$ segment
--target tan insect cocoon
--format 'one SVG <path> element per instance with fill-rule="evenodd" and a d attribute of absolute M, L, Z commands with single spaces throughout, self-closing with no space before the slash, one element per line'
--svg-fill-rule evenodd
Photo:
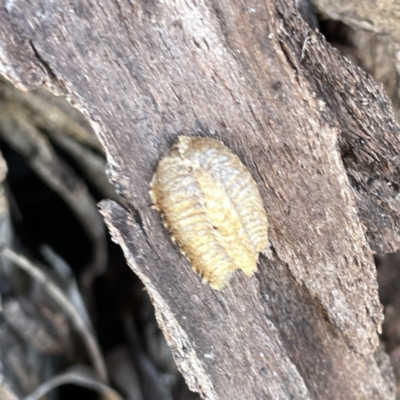
<path fill-rule="evenodd" d="M 220 142 L 211 138 L 179 136 L 169 154 L 161 160 L 151 182 L 150 196 L 156 209 L 161 213 L 165 225 L 172 234 L 172 239 L 177 242 L 182 252 L 190 262 L 194 271 L 198 272 L 213 289 L 221 289 L 233 271 L 240 269 L 250 278 L 257 269 L 258 254 L 266 248 L 268 223 L 258 187 L 249 172 L 236 155 Z"/>

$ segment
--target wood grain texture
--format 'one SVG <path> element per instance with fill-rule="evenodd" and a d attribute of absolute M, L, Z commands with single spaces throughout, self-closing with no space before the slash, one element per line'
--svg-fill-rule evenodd
<path fill-rule="evenodd" d="M 299 49 L 299 38 L 290 34 L 296 26 L 292 18 L 285 18 L 285 42 L 301 58 L 302 53 L 301 67 L 306 76 L 314 77 L 308 81 L 318 98 L 322 99 L 329 109 L 335 110 L 334 116 L 330 112 L 325 113 L 327 123 L 338 128 L 338 143 L 343 161 L 358 207 L 360 217 L 365 227 L 370 247 L 376 253 L 394 252 L 399 248 L 400 216 L 399 190 L 400 170 L 398 125 L 394 117 L 391 102 L 384 92 L 382 85 L 371 85 L 368 75 L 358 68 L 349 68 L 350 62 L 345 59 L 335 50 L 326 53 L 326 60 L 322 62 L 319 46 L 314 45 L 315 35 L 308 30 L 303 39 L 303 43 L 308 39 L 304 51 Z M 385 40 L 391 39 L 394 58 L 400 49 L 400 41 L 399 4 L 390 0 L 342 1 L 311 0 L 321 14 L 343 21 L 351 26 L 376 32 Z M 333 70 L 329 65 L 341 65 Z M 287 15 L 287 11 L 282 8 L 282 15 Z"/>
<path fill-rule="evenodd" d="M 377 345 L 382 316 L 377 293 L 376 274 L 370 247 L 379 252 L 399 246 L 400 204 L 396 187 L 399 178 L 398 127 L 383 89 L 364 73 L 354 68 L 303 22 L 290 0 L 260 1 L 118 1 L 53 3 L 49 0 L 26 2 L 17 0 L 0 11 L 0 70 L 19 84 L 33 86 L 43 82 L 64 93 L 88 115 L 108 155 L 109 173 L 129 213 L 113 203 L 103 204 L 103 212 L 113 237 L 123 248 L 130 266 L 142 279 L 155 304 L 158 321 L 190 386 L 208 399 L 351 399 L 394 399 L 394 387 L 387 357 Z M 149 184 L 159 160 L 179 135 L 208 136 L 222 141 L 243 161 L 258 185 L 268 216 L 271 251 L 260 257 L 259 273 L 249 280 L 239 270 L 220 293 L 200 283 L 189 267 L 187 261 L 172 245 L 158 215 L 150 207 Z"/>
<path fill-rule="evenodd" d="M 257 268 L 258 253 L 266 249 L 268 237 L 267 233 L 268 225 L 267 218 L 257 186 L 249 172 L 236 155 L 220 142 L 213 139 L 200 137 L 179 136 L 170 153 L 160 161 L 150 185 L 150 194 L 156 209 L 162 213 L 164 223 L 172 234 L 172 239 L 178 243 L 182 252 L 191 263 L 193 270 L 199 273 L 213 289 L 221 290 L 234 270 L 242 270 L 248 277 L 252 277 Z"/>

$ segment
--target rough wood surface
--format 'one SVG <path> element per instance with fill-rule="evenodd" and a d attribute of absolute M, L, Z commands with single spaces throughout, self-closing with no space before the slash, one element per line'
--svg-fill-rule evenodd
<path fill-rule="evenodd" d="M 396 119 L 400 122 L 400 52 L 400 1 L 382 0 L 339 0 L 335 1 L 327 0 L 311 0 L 313 7 L 325 23 L 320 29 L 326 30 L 326 19 L 331 27 L 339 20 L 341 28 L 340 40 L 345 39 L 342 43 L 335 42 L 335 46 L 339 45 L 341 53 L 368 72 L 379 82 L 383 83 L 388 94 L 392 101 Z"/>
<path fill-rule="evenodd" d="M 398 249 L 400 240 L 398 128 L 383 88 L 344 59 L 304 23 L 291 1 L 144 1 L 62 2 L 18 0 L 4 4 L 0 11 L 0 71 L 21 85 L 31 87 L 44 82 L 65 94 L 89 116 L 107 152 L 110 177 L 118 189 L 128 212 L 111 202 L 103 204 L 103 213 L 115 240 L 120 243 L 133 270 L 141 277 L 154 302 L 159 322 L 190 387 L 209 399 L 387 399 L 394 398 L 393 379 L 386 356 L 377 346 L 382 314 L 377 294 L 376 274 L 370 248 L 379 252 Z M 149 184 L 156 165 L 178 134 L 209 136 L 220 140 L 240 157 L 258 183 L 269 221 L 270 249 L 260 257 L 259 273 L 250 280 L 238 272 L 221 293 L 203 285 L 170 239 L 157 213 L 150 209 Z"/>

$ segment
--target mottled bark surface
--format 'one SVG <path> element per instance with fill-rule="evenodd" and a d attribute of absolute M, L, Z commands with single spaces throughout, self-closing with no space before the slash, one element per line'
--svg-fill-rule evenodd
<path fill-rule="evenodd" d="M 313 85 L 315 89 L 336 111 L 341 110 L 335 117 L 340 125 L 340 145 L 343 161 L 356 197 L 361 218 L 367 229 L 366 233 L 372 250 L 378 253 L 393 252 L 399 248 L 399 203 L 396 199 L 399 192 L 398 126 L 394 123 L 391 107 L 386 96 L 382 96 L 382 91 L 373 89 L 367 80 L 362 79 L 360 72 L 355 74 L 348 70 L 326 70 L 326 66 L 336 62 L 334 51 L 326 62 L 325 67 L 320 66 L 320 57 L 311 46 L 308 70 L 313 71 L 317 80 Z M 340 20 L 353 27 L 375 32 L 385 44 L 385 49 L 379 49 L 380 56 L 376 57 L 380 63 L 394 69 L 395 80 L 398 82 L 400 68 L 398 60 L 400 45 L 400 25 L 399 20 L 400 4 L 386 0 L 373 1 L 369 0 L 361 2 L 353 1 L 330 2 L 325 0 L 312 0 L 318 11 L 331 18 Z M 387 86 L 395 105 L 397 115 L 399 115 L 399 86 L 388 83 Z M 368 67 L 368 53 L 374 46 L 374 37 L 369 37 L 368 51 L 364 51 L 361 63 Z M 355 37 L 356 47 L 361 47 L 363 39 Z M 376 71 L 370 66 L 370 71 L 376 75 Z"/>
<path fill-rule="evenodd" d="M 399 130 L 383 87 L 346 61 L 303 21 L 290 1 L 153 1 L 79 2 L 61 3 L 16 1 L 4 3 L 0 13 L 0 71 L 18 84 L 31 87 L 43 83 L 63 93 L 89 116 L 108 155 L 109 175 L 124 201 L 125 209 L 111 202 L 102 203 L 102 211 L 114 239 L 121 245 L 131 266 L 143 281 L 156 307 L 158 321 L 190 386 L 208 399 L 387 399 L 394 398 L 393 379 L 386 356 L 378 347 L 381 313 L 372 253 L 393 250 L 399 247 L 400 203 L 398 196 L 399 166 Z M 258 183 L 269 221 L 270 248 L 260 257 L 259 273 L 250 280 L 238 272 L 220 293 L 204 285 L 170 239 L 157 213 L 150 208 L 149 183 L 156 166 L 178 134 L 209 136 L 218 139 L 238 155 Z"/>

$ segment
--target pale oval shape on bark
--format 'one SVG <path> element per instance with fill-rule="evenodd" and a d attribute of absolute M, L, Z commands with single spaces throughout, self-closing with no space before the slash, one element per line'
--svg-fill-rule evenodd
<path fill-rule="evenodd" d="M 267 234 L 268 226 L 267 218 L 257 185 L 247 169 L 236 155 L 220 142 L 211 138 L 179 136 L 169 154 L 161 160 L 150 184 L 150 195 L 155 209 L 161 213 L 164 224 L 171 233 L 173 240 L 177 242 L 182 252 L 190 262 L 194 271 L 198 272 L 213 289 L 221 289 L 233 271 L 240 269 L 250 278 L 257 269 L 258 254 L 266 248 L 268 238 Z"/>

